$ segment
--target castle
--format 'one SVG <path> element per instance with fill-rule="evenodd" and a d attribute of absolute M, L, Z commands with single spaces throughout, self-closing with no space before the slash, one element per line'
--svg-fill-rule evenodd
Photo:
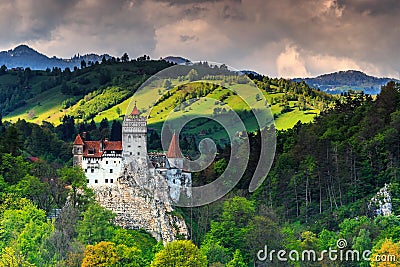
<path fill-rule="evenodd" d="M 141 116 L 136 104 L 131 113 L 124 117 L 122 125 L 122 141 L 110 141 L 106 139 L 98 141 L 87 141 L 84 134 L 76 136 L 72 149 L 74 166 L 80 166 L 85 172 L 88 186 L 92 188 L 100 204 L 116 213 L 116 224 L 133 229 L 143 228 L 152 234 L 156 239 L 168 242 L 176 239 L 176 235 L 188 237 L 187 227 L 183 220 L 172 215 L 173 203 L 179 202 L 180 196 L 191 198 L 191 174 L 183 170 L 183 157 L 179 149 L 179 143 L 177 135 L 173 134 L 167 153 L 147 153 L 147 122 L 145 117 Z"/>

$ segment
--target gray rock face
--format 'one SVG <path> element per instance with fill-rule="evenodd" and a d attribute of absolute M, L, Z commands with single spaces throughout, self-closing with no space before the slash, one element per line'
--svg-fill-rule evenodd
<path fill-rule="evenodd" d="M 378 191 L 374 197 L 371 200 L 368 206 L 369 210 L 373 212 L 375 216 L 376 215 L 388 216 L 392 214 L 392 203 L 390 191 L 390 187 L 388 184 L 384 184 L 386 185 Z"/>
<path fill-rule="evenodd" d="M 172 206 L 167 183 L 164 177 L 157 173 L 151 174 L 148 169 L 146 164 L 142 164 L 135 162 L 135 164 L 130 164 L 126 167 L 122 176 L 118 178 L 117 183 L 108 185 L 101 185 L 93 187 L 98 202 L 104 207 L 116 213 L 115 224 L 128 229 L 144 229 L 159 241 L 166 243 L 177 239 L 177 237 L 182 238 L 188 238 L 188 230 L 184 220 L 173 214 L 173 206 Z"/>

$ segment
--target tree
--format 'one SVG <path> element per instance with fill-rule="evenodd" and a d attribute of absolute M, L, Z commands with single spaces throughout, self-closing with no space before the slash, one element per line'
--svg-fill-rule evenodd
<path fill-rule="evenodd" d="M 172 83 L 170 79 L 166 79 L 164 82 L 164 88 L 168 90 L 171 89 L 172 85 Z"/>
<path fill-rule="evenodd" d="M 151 267 L 165 267 L 169 266 L 180 267 L 207 267 L 207 260 L 205 256 L 201 252 L 191 241 L 185 240 L 178 240 L 167 244 L 164 248 L 156 254 L 154 259 L 152 263 L 151 262 Z"/>
<path fill-rule="evenodd" d="M 233 259 L 225 266 L 228 267 L 246 267 L 246 265 L 243 259 L 243 257 L 239 249 L 237 249 L 234 254 L 233 257 Z"/>
<path fill-rule="evenodd" d="M 71 202 L 67 202 L 60 212 L 54 224 L 56 229 L 54 231 L 45 242 L 44 246 L 46 249 L 44 255 L 49 261 L 53 259 L 57 261 L 57 262 L 67 258 L 72 259 L 74 256 L 71 254 L 76 254 L 75 250 L 78 248 L 79 252 L 83 253 L 83 249 L 73 241 L 76 236 L 76 227 L 79 216 L 80 215 L 78 210 L 72 206 Z M 79 267 L 82 260 L 80 258 L 79 263 Z"/>
<path fill-rule="evenodd" d="M 188 72 L 187 76 L 187 80 L 188 78 L 190 82 L 191 80 L 191 82 L 197 80 L 199 75 L 198 76 L 198 72 L 194 69 L 192 69 Z"/>
<path fill-rule="evenodd" d="M 255 209 L 254 202 L 250 201 L 243 197 L 234 197 L 224 202 L 222 215 L 219 221 L 212 221 L 210 230 L 207 234 L 203 244 L 209 242 L 209 239 L 219 241 L 221 246 L 227 248 L 230 254 L 234 253 L 236 249 L 240 249 L 246 260 L 248 260 L 253 257 L 248 250 L 249 245 L 244 241 L 252 227 L 249 224 L 255 213 Z"/>
<path fill-rule="evenodd" d="M 127 53 L 125 52 L 121 58 L 122 62 L 128 62 L 129 61 L 129 57 Z"/>
<path fill-rule="evenodd" d="M 110 140 L 113 141 L 120 141 L 122 138 L 122 125 L 118 120 L 114 120 L 111 127 Z"/>
<path fill-rule="evenodd" d="M 78 238 L 82 243 L 87 244 L 94 244 L 103 240 L 110 240 L 113 234 L 114 229 L 113 228 L 112 219 L 116 216 L 112 212 L 100 206 L 100 205 L 96 203 L 89 205 L 87 210 L 83 214 L 83 220 L 79 221 L 77 229 L 78 234 Z"/>
<path fill-rule="evenodd" d="M 117 105 L 116 112 L 119 118 L 119 116 L 120 116 L 122 111 L 120 110 L 122 109 L 118 106 Z"/>
<path fill-rule="evenodd" d="M 27 267 L 35 267 L 35 265 L 30 263 L 25 259 L 24 255 L 20 252 L 11 247 L 7 247 L 3 249 L 2 249 L 1 253 L 0 262 L 0 267 L 22 267 L 20 266 Z"/>
<path fill-rule="evenodd" d="M 384 239 L 374 246 L 373 251 L 373 252 L 370 259 L 371 259 L 370 263 L 371 267 L 395 267 L 400 265 L 400 243 L 395 243 L 390 239 Z"/>
<path fill-rule="evenodd" d="M 7 67 L 4 65 L 3 64 L 0 68 L 0 74 L 5 74 L 7 70 Z"/>
<path fill-rule="evenodd" d="M 360 254 L 367 250 L 371 250 L 372 246 L 371 244 L 370 233 L 368 230 L 364 229 L 360 229 L 359 235 L 353 240 L 353 246 L 352 248 L 360 252 Z M 366 261 L 362 261 L 364 260 L 361 258 L 360 258 L 362 262 L 360 262 L 359 266 L 362 267 L 366 267 L 370 264 Z"/>
<path fill-rule="evenodd" d="M 81 62 L 81 69 L 86 68 L 86 62 L 87 61 L 83 60 Z"/>
<path fill-rule="evenodd" d="M 15 156 L 19 155 L 23 146 L 23 142 L 20 131 L 14 126 L 16 125 L 12 125 L 8 127 L 7 127 L 4 134 L 2 139 L 0 141 L 0 147 L 3 152 L 11 153 L 11 155 Z"/>
<path fill-rule="evenodd" d="M 109 122 L 108 122 L 107 118 L 103 118 L 101 122 L 100 123 L 99 130 L 101 139 L 109 138 L 110 132 L 109 126 Z"/>
<path fill-rule="evenodd" d="M 71 187 L 72 193 L 72 201 L 73 207 L 78 207 L 78 204 L 85 205 L 88 201 L 88 197 L 90 197 L 90 194 L 86 186 L 87 185 L 86 176 L 81 167 L 76 166 L 74 167 L 65 167 L 61 169 L 61 175 L 60 180 L 67 185 Z"/>
<path fill-rule="evenodd" d="M 50 197 L 49 186 L 48 184 L 43 182 L 38 178 L 30 175 L 27 175 L 15 185 L 11 186 L 10 190 L 22 198 L 23 197 L 29 198 L 32 202 L 40 208 L 47 211 L 51 210 L 51 204 L 53 204 Z"/>
<path fill-rule="evenodd" d="M 2 230 L 0 234 L 0 247 L 5 248 L 11 244 L 30 262 L 37 265 L 42 260 L 42 256 L 39 252 L 42 248 L 44 240 L 48 237 L 52 230 L 52 223 L 47 221 L 46 215 L 45 211 L 37 208 L 31 203 L 24 203 L 24 206 L 17 209 L 9 209 L 4 211 L 2 218 L 0 222 L 0 227 Z"/>
<path fill-rule="evenodd" d="M 90 267 L 94 266 L 101 267 L 107 267 L 116 266 L 116 264 L 120 258 L 118 254 L 114 243 L 102 241 L 95 245 L 87 245 L 85 252 L 85 257 L 82 263 L 82 267 Z"/>
<path fill-rule="evenodd" d="M 117 252 L 120 258 L 119 263 L 118 261 L 119 266 L 130 267 L 143 267 L 148 266 L 145 259 L 142 256 L 142 251 L 136 247 L 135 246 L 131 247 L 121 244 L 123 245 L 118 245 L 116 246 Z"/>
<path fill-rule="evenodd" d="M 220 244 L 217 240 L 212 239 L 208 239 L 205 243 L 202 244 L 200 250 L 201 248 L 202 253 L 207 257 L 208 263 L 209 264 L 215 264 L 219 263 L 222 264 L 226 264 L 230 258 L 230 256 L 228 250 L 222 246 Z"/>

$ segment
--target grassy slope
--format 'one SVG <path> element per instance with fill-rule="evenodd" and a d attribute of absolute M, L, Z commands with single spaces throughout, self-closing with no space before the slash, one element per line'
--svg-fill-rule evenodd
<path fill-rule="evenodd" d="M 34 97 L 28 100 L 26 105 L 5 116 L 5 120 L 15 121 L 20 118 L 31 122 L 40 123 L 44 120 L 58 125 L 62 117 L 67 114 L 75 114 L 80 102 L 70 108 L 66 109 L 62 109 L 62 102 L 71 96 L 62 95 L 59 85 L 44 92 L 36 94 Z M 294 107 L 292 111 L 280 115 L 275 121 L 277 129 L 285 129 L 293 127 L 299 120 L 303 122 L 308 122 L 312 121 L 316 114 L 319 114 L 319 110 L 313 109 L 306 111 L 300 111 Z M 122 102 L 100 112 L 95 116 L 94 120 L 98 123 L 104 118 L 112 120 L 121 118 L 116 111 L 118 107 L 121 111 L 121 115 L 125 114 L 132 106 L 131 100 L 127 99 Z M 161 87 L 157 87 L 150 91 L 142 91 L 134 96 L 137 102 L 139 107 L 142 111 L 147 110 L 152 106 L 156 98 L 166 90 Z M 150 127 L 159 128 L 160 122 L 164 120 L 169 113 L 168 108 L 173 105 L 171 100 L 153 108 L 149 121 Z M 172 117 L 182 116 L 192 109 L 201 114 L 205 114 L 212 115 L 213 109 L 208 108 L 206 104 L 202 101 L 198 101 L 177 112 L 173 112 Z M 236 97 L 230 96 L 225 100 L 226 106 L 232 106 L 236 111 L 245 109 L 245 104 Z M 96 80 L 96 72 L 93 71 L 79 76 L 88 78 L 91 82 L 88 86 L 100 86 Z M 122 71 L 119 65 L 108 66 L 112 77 L 124 73 L 129 73 L 129 70 Z M 43 77 L 39 76 L 35 76 L 32 80 L 34 91 L 40 91 L 39 85 Z M 272 98 L 282 96 L 284 93 L 274 93 L 274 94 L 263 92 L 266 99 L 270 104 Z M 224 90 L 217 90 L 206 96 L 217 99 L 227 91 Z M 201 129 L 194 128 L 190 132 L 197 133 L 202 129 L 207 129 L 213 127 L 207 123 L 199 126 Z M 274 114 L 279 114 L 282 108 L 279 104 L 271 105 L 271 109 Z M 11 82 L 15 77 L 8 76 L 6 81 L 3 77 L 2 83 Z M 35 117 L 31 120 L 28 114 L 30 110 L 34 111 Z M 68 84 L 77 84 L 76 80 L 72 80 Z M 221 108 L 226 107 L 217 104 L 216 106 Z M 291 106 L 295 105 L 295 102 L 291 102 Z M 254 124 L 249 126 L 254 129 Z M 95 102 L 96 98 L 91 100 Z M 173 81 L 174 85 L 177 82 Z"/>
<path fill-rule="evenodd" d="M 24 119 L 29 122 L 40 123 L 43 121 L 47 121 L 56 124 L 56 125 L 60 123 L 60 119 L 66 114 L 67 110 L 62 109 L 62 102 L 69 97 L 61 94 L 60 87 L 56 87 L 44 92 L 37 95 L 33 98 L 27 101 L 27 105 L 17 109 L 13 112 L 3 118 L 5 119 L 14 122 L 20 119 Z M 33 109 L 35 115 L 33 118 L 29 118 L 28 112 Z"/>

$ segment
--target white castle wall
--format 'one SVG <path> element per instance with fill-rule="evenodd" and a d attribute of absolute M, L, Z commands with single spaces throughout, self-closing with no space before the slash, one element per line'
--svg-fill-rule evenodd
<path fill-rule="evenodd" d="M 82 168 L 85 172 L 86 178 L 87 176 L 87 181 L 89 186 L 94 186 L 112 184 L 116 183 L 117 179 L 121 174 L 122 170 L 122 158 L 119 154 L 119 156 L 107 156 L 100 158 L 88 158 L 84 157 L 82 161 Z"/>

